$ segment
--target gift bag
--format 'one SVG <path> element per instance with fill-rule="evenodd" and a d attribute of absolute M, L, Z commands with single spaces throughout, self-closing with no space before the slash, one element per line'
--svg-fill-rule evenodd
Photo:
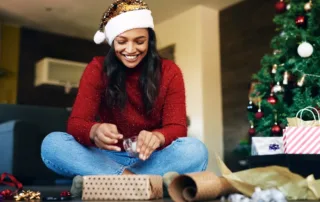
<path fill-rule="evenodd" d="M 252 156 L 261 155 L 269 155 L 282 154 L 284 153 L 283 148 L 283 141 L 282 137 L 252 137 L 252 145 L 251 154 Z"/>
<path fill-rule="evenodd" d="M 145 175 L 122 175 L 118 176 L 110 175 L 100 175 L 96 176 L 83 176 L 83 187 L 82 200 L 147 200 L 158 199 L 163 197 L 163 182 L 161 176 Z"/>
<path fill-rule="evenodd" d="M 298 112 L 295 118 L 288 118 L 288 127 L 284 130 L 283 139 L 284 149 L 284 153 L 289 154 L 320 154 L 320 116 L 318 110 L 312 107 L 306 107 Z M 314 121 L 303 121 L 302 116 L 304 112 L 309 112 L 313 115 Z M 315 111 L 318 117 L 317 120 L 315 113 L 312 111 Z"/>

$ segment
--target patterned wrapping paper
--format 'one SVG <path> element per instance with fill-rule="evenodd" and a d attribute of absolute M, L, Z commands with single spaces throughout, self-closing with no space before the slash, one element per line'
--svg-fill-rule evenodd
<path fill-rule="evenodd" d="M 284 153 L 289 154 L 320 154 L 320 116 L 319 111 L 315 108 L 311 107 L 307 107 L 300 110 L 296 115 L 296 117 L 291 117 L 287 118 L 288 123 L 288 127 L 284 130 L 283 139 L 284 149 Z M 313 116 L 313 120 L 306 121 L 302 119 L 304 112 L 309 112 Z"/>
<path fill-rule="evenodd" d="M 163 197 L 163 181 L 161 176 L 145 175 L 123 175 L 119 176 L 109 175 L 99 175 L 95 176 L 83 176 L 83 189 L 82 200 L 149 200 L 158 199 Z"/>
<path fill-rule="evenodd" d="M 320 127 L 287 127 L 284 132 L 283 140 L 284 144 L 284 153 L 289 154 L 320 154 Z"/>

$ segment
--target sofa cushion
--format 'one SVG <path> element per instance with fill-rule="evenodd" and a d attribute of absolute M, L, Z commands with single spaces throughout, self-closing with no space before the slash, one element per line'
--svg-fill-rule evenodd
<path fill-rule="evenodd" d="M 4 121 L 17 120 L 23 121 L 37 125 L 39 130 L 45 133 L 48 133 L 56 131 L 60 131 L 65 132 L 68 118 L 70 113 L 67 109 L 61 108 L 48 107 L 40 106 L 16 105 L 6 104 L 0 104 L 0 120 Z"/>
<path fill-rule="evenodd" d="M 12 121 L 0 122 L 0 134 L 6 132 L 12 131 L 14 128 L 15 123 L 17 122 L 16 120 L 12 120 Z"/>
<path fill-rule="evenodd" d="M 9 121 L 0 124 L 0 137 L 1 141 L 0 142 L 0 147 L 2 152 L 0 152 L 0 160 L 1 158 L 0 165 L 0 173 L 7 172 L 13 173 L 13 163 L 12 165 L 13 159 L 13 149 L 12 145 L 14 144 L 14 129 L 16 121 Z"/>
<path fill-rule="evenodd" d="M 40 181 L 46 180 L 51 181 L 58 178 L 58 175 L 54 173 L 46 167 L 42 161 L 40 153 L 41 145 L 43 140 L 47 134 L 40 130 L 37 124 L 32 123 L 25 121 L 10 121 L 0 125 L 0 150 L 1 148 L 0 157 L 0 173 L 7 172 L 13 174 L 19 180 L 24 184 L 33 184 L 35 180 Z"/>
<path fill-rule="evenodd" d="M 4 172 L 8 172 L 14 175 L 24 184 L 37 184 L 37 182 L 46 183 L 53 180 L 62 178 L 46 167 L 42 161 L 40 153 L 41 144 L 46 135 L 52 132 L 57 131 L 65 132 L 68 118 L 70 113 L 67 109 L 41 106 L 16 105 L 4 104 L 0 104 L 0 149 L 0 173 Z"/>

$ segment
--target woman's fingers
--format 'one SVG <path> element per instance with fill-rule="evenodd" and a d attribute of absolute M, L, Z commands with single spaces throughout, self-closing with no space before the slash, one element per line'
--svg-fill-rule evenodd
<path fill-rule="evenodd" d="M 150 157 L 150 156 L 160 145 L 158 138 L 156 136 L 152 136 L 152 137 L 144 154 L 144 158 L 147 159 Z"/>
<path fill-rule="evenodd" d="M 111 144 L 116 144 L 119 142 L 117 141 L 119 140 L 110 138 L 107 136 L 102 132 L 98 132 L 96 137 L 103 143 L 108 145 Z"/>
<path fill-rule="evenodd" d="M 96 137 L 96 138 L 95 142 L 97 147 L 101 149 L 107 150 L 120 151 L 121 151 L 121 148 L 117 146 L 114 146 L 106 144 Z"/>
<path fill-rule="evenodd" d="M 141 131 L 138 137 L 138 145 L 137 152 L 139 152 L 139 158 L 143 160 L 145 160 L 149 158 L 149 157 L 154 151 L 156 149 L 160 146 L 160 141 L 158 137 L 152 134 L 152 132 L 145 131 Z"/>

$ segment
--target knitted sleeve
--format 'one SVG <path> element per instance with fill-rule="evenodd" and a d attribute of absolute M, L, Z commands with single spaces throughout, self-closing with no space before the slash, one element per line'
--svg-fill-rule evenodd
<path fill-rule="evenodd" d="M 165 99 L 162 117 L 162 128 L 153 131 L 159 132 L 164 135 L 165 139 L 165 143 L 163 147 L 170 145 L 173 141 L 180 137 L 184 137 L 187 136 L 187 131 L 186 108 L 186 101 L 184 81 L 182 73 L 180 69 L 172 62 L 170 69 L 172 69 L 173 75 L 170 80 L 168 87 L 167 92 Z"/>
<path fill-rule="evenodd" d="M 69 118 L 67 126 L 67 133 L 73 135 L 78 142 L 84 145 L 89 146 L 94 146 L 89 137 L 90 133 L 91 127 L 96 123 L 95 118 L 98 113 L 98 110 L 100 105 L 102 93 L 104 92 L 105 88 L 103 74 L 104 76 L 102 65 L 100 59 L 94 58 L 88 65 L 84 71 L 80 81 L 78 92 L 72 110 L 72 112 Z"/>

